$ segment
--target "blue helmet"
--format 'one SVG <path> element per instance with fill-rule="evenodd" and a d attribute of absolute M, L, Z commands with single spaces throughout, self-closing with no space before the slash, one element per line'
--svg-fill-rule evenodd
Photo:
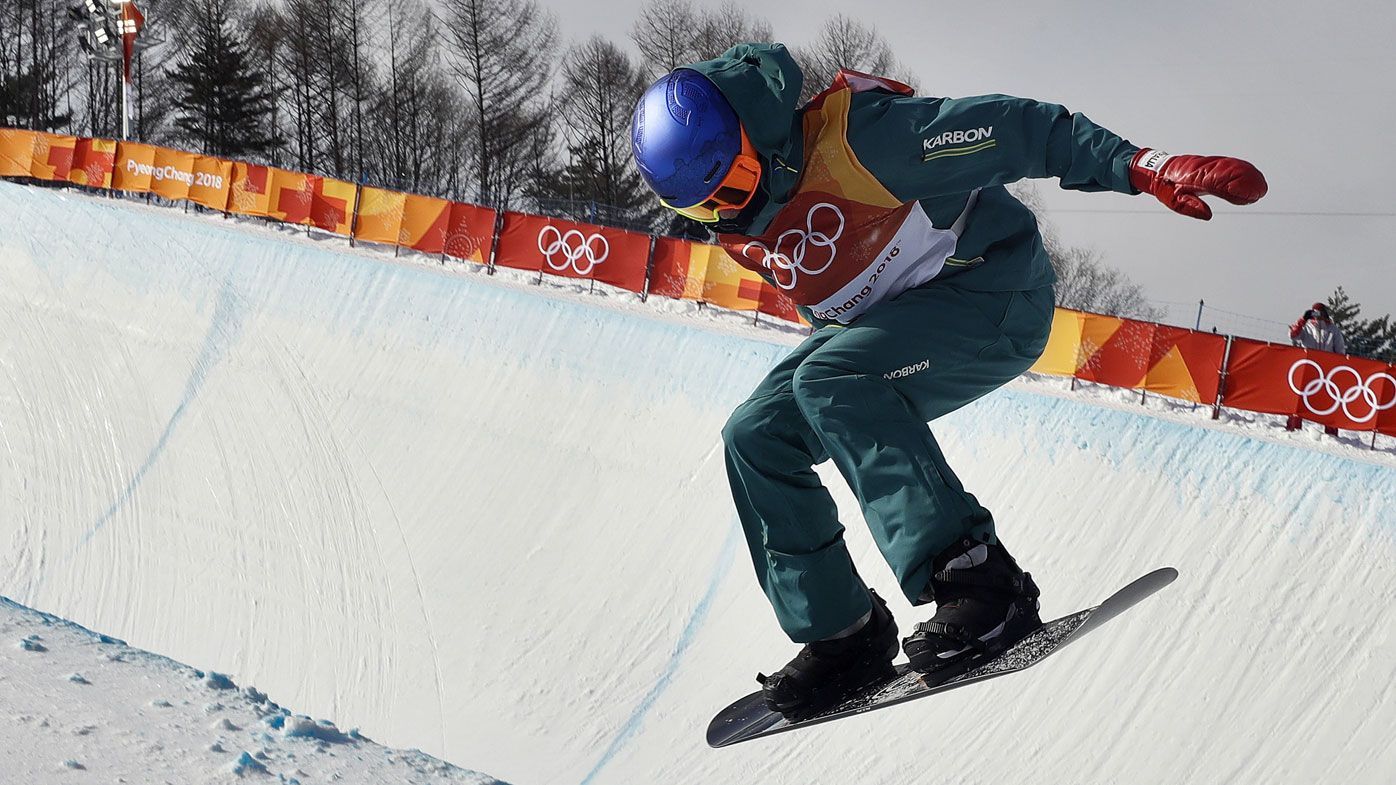
<path fill-rule="evenodd" d="M 636 107 L 631 126 L 632 151 L 643 178 L 665 203 L 675 207 L 686 207 L 697 204 L 710 196 L 721 183 L 743 150 L 741 126 L 736 113 L 714 83 L 698 72 L 690 69 L 678 69 L 659 79 L 644 92 Z"/>

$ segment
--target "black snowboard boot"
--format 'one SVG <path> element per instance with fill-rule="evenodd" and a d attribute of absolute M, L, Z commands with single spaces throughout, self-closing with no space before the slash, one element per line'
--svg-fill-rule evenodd
<path fill-rule="evenodd" d="M 891 663 L 898 653 L 898 629 L 885 601 L 872 591 L 872 614 L 862 628 L 844 637 L 807 643 L 799 654 L 780 671 L 770 676 L 758 675 L 768 708 L 793 720 L 806 718 L 833 707 L 862 688 L 895 677 L 895 670 Z"/>
<path fill-rule="evenodd" d="M 937 610 L 931 620 L 917 624 L 912 634 L 902 642 L 913 669 L 923 673 L 944 671 L 996 655 L 1041 626 L 1038 610 L 1039 590 L 1028 573 L 1023 572 L 1001 544 L 988 545 L 964 538 L 933 561 L 934 572 L 925 598 L 936 601 Z"/>

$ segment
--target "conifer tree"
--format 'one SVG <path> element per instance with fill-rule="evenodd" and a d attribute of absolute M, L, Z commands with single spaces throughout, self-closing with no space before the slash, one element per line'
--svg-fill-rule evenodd
<path fill-rule="evenodd" d="M 1348 354 L 1389 362 L 1396 362 L 1396 323 L 1389 314 L 1373 320 L 1360 319 L 1362 307 L 1353 300 L 1340 285 L 1327 301 L 1330 316 L 1343 334 Z"/>
<path fill-rule="evenodd" d="M 177 88 L 178 127 L 207 154 L 234 157 L 263 154 L 280 143 L 268 120 L 273 108 L 271 96 L 265 85 L 263 72 L 250 64 L 248 43 L 234 31 L 233 4 L 216 0 L 195 0 L 191 9 L 187 48 L 170 76 Z"/>

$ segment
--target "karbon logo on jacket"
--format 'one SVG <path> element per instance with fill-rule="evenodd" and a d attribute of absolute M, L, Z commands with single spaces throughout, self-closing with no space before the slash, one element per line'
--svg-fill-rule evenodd
<path fill-rule="evenodd" d="M 935 158 L 973 154 L 996 146 L 996 142 L 993 138 L 993 126 L 947 131 L 923 140 L 923 160 L 928 161 Z"/>

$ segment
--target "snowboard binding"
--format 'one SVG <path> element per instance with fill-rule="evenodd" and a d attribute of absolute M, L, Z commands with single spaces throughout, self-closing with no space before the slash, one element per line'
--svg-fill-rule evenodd
<path fill-rule="evenodd" d="M 918 624 L 902 644 L 911 668 L 921 673 L 947 676 L 962 672 L 973 664 L 989 660 L 1041 627 L 1038 599 L 1040 591 L 1028 573 L 1023 572 L 1000 543 L 988 544 L 964 539 L 936 559 L 934 573 L 924 598 L 935 600 L 937 607 L 936 614 L 929 620 Z"/>
<path fill-rule="evenodd" d="M 883 599 L 871 590 L 872 610 L 864 626 L 848 636 L 806 644 L 797 656 L 773 675 L 757 674 L 767 708 L 793 721 L 808 718 L 835 707 L 859 691 L 894 678 L 897 674 L 892 662 L 898 654 L 897 626 Z"/>

